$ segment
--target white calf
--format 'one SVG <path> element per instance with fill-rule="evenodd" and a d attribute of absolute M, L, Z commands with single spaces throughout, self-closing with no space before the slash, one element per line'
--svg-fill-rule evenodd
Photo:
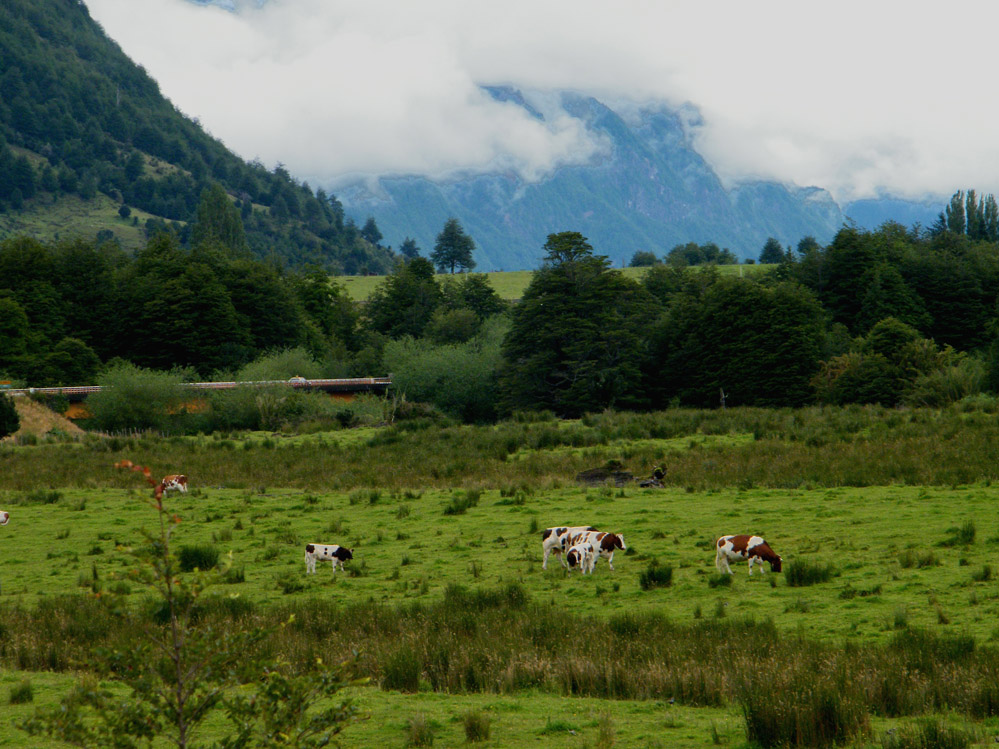
<path fill-rule="evenodd" d="M 578 566 L 582 574 L 591 574 L 595 566 L 596 554 L 593 544 L 588 541 L 584 541 L 574 545 L 565 553 L 565 557 L 569 570 Z"/>
<path fill-rule="evenodd" d="M 305 559 L 307 567 L 307 574 L 315 572 L 316 561 L 332 561 L 334 574 L 338 565 L 342 571 L 344 568 L 344 562 L 353 558 L 352 550 L 335 544 L 329 545 L 311 543 L 306 545 L 305 552 Z"/>
<path fill-rule="evenodd" d="M 592 526 L 577 526 L 573 527 L 559 526 L 545 529 L 542 534 L 544 555 L 543 560 L 543 571 L 547 566 L 547 561 L 550 554 L 560 555 L 564 554 L 568 549 L 570 545 L 567 541 L 570 534 L 578 533 L 595 530 Z M 565 567 L 567 566 L 565 560 L 560 558 L 561 563 Z"/>
<path fill-rule="evenodd" d="M 10 517 L 8 512 L 4 511 L 0 511 L 0 525 L 6 525 L 9 521 Z"/>

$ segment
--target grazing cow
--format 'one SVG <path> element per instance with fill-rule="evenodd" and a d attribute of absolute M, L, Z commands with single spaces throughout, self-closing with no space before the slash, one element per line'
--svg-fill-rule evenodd
<path fill-rule="evenodd" d="M 565 559 L 569 570 L 578 567 L 582 574 L 591 574 L 595 565 L 596 554 L 592 543 L 584 541 L 573 545 L 565 554 Z"/>
<path fill-rule="evenodd" d="M 766 573 L 762 562 L 769 562 L 773 572 L 781 572 L 782 558 L 776 554 L 763 538 L 755 535 L 727 535 L 718 539 L 716 543 L 716 567 L 720 573 L 727 572 L 734 575 L 729 565 L 729 561 L 748 560 L 749 574 L 752 574 L 754 563 L 760 567 L 761 572 Z"/>
<path fill-rule="evenodd" d="M 161 482 L 162 492 L 165 493 L 173 491 L 177 491 L 183 493 L 187 492 L 187 475 L 172 474 L 164 477 Z"/>
<path fill-rule="evenodd" d="M 606 558 L 610 569 L 613 571 L 613 556 L 616 549 L 627 550 L 623 535 L 615 533 L 601 532 L 593 530 L 570 533 L 567 542 L 569 546 L 587 542 L 591 544 L 595 552 L 591 558 L 590 567 L 591 572 L 600 557 Z"/>
<path fill-rule="evenodd" d="M 306 545 L 305 550 L 305 559 L 307 566 L 307 574 L 315 572 L 316 561 L 332 561 L 334 574 L 339 564 L 340 569 L 343 570 L 345 561 L 353 559 L 352 550 L 335 544 L 329 545 L 311 543 Z"/>
<path fill-rule="evenodd" d="M 561 555 L 568 550 L 569 546 L 566 542 L 569 534 L 596 530 L 591 526 L 577 526 L 573 527 L 559 526 L 545 529 L 542 534 L 544 555 L 543 560 L 543 571 L 547 566 L 547 561 L 550 554 Z M 565 568 L 566 564 L 564 559 L 560 558 L 561 563 Z"/>
<path fill-rule="evenodd" d="M 8 512 L 4 511 L 0 511 L 0 525 L 6 525 L 9 521 L 10 517 Z"/>

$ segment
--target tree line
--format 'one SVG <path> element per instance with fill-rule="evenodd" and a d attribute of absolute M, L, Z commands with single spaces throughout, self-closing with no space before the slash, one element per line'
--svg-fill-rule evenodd
<path fill-rule="evenodd" d="M 22 237 L 0 243 L 0 373 L 36 386 L 85 383 L 119 359 L 150 369 L 189 368 L 192 377 L 228 377 L 257 358 L 295 348 L 316 364 L 312 376 L 364 376 L 391 373 L 398 389 L 457 418 L 482 422 L 518 411 L 549 411 L 567 417 L 606 408 L 659 409 L 674 405 L 713 407 L 724 405 L 797 406 L 814 403 L 938 404 L 999 389 L 999 245 L 963 230 L 906 228 L 890 222 L 872 232 L 845 225 L 827 246 L 804 241 L 764 272 L 745 279 L 721 276 L 713 265 L 695 269 L 672 263 L 654 265 L 639 281 L 627 278 L 575 231 L 549 235 L 544 260 L 518 304 L 511 306 L 501 300 L 484 276 L 465 273 L 439 279 L 431 262 L 418 254 L 400 261 L 364 304 L 357 304 L 320 267 L 289 271 L 248 254 L 239 212 L 218 188 L 205 192 L 190 231 L 194 247 L 185 249 L 172 232 L 159 233 L 132 257 L 112 243 L 73 241 L 47 245 Z"/>

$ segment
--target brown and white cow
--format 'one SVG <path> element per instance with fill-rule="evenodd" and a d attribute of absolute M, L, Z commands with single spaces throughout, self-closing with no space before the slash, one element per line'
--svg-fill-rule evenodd
<path fill-rule="evenodd" d="M 177 491 L 183 493 L 187 493 L 187 475 L 173 474 L 164 477 L 161 482 L 162 493 Z"/>
<path fill-rule="evenodd" d="M 307 567 L 307 574 L 315 572 L 316 561 L 331 561 L 334 573 L 338 566 L 343 570 L 345 561 L 353 559 L 352 550 L 335 544 L 318 544 L 308 543 L 305 548 L 305 559 Z"/>
<path fill-rule="evenodd" d="M 606 558 L 610 569 L 614 571 L 613 562 L 614 551 L 619 549 L 623 551 L 627 549 L 624 538 L 622 534 L 603 532 L 592 530 L 577 532 L 570 532 L 566 543 L 570 547 L 583 543 L 590 543 L 595 551 L 590 560 L 589 569 L 591 573 L 595 566 L 600 557 Z"/>
<path fill-rule="evenodd" d="M 5 511 L 0 511 L 0 526 L 6 525 L 9 521 L 10 517 L 9 513 Z"/>
<path fill-rule="evenodd" d="M 559 556 L 563 567 L 568 567 L 565 559 L 561 557 L 569 548 L 567 541 L 570 534 L 586 531 L 592 531 L 596 529 L 591 526 L 560 526 L 545 529 L 542 533 L 543 545 L 543 570 L 547 568 L 547 561 L 551 553 Z"/>
<path fill-rule="evenodd" d="M 716 567 L 720 573 L 734 574 L 729 565 L 729 561 L 748 560 L 749 574 L 752 574 L 754 563 L 760 567 L 761 572 L 765 573 L 764 562 L 769 562 L 773 572 L 781 572 L 782 558 L 776 554 L 766 541 L 761 537 L 753 535 L 727 535 L 719 538 L 716 543 Z"/>

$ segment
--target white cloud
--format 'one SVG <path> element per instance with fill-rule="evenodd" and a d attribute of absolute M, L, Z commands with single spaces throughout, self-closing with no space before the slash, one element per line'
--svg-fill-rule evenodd
<path fill-rule="evenodd" d="M 513 105 L 497 103 L 482 93 L 478 84 L 507 84 L 540 91 L 571 89 L 604 98 L 693 103 L 704 116 L 695 143 L 720 174 L 730 181 L 757 176 L 828 187 L 841 199 L 885 191 L 915 197 L 970 187 L 999 193 L 999 140 L 991 134 L 999 107 L 988 86 L 994 64 L 990 35 L 999 20 L 999 6 L 979 0 L 956 0 L 950 4 L 841 2 L 821 5 L 787 0 L 719 0 L 709 3 L 644 0 L 428 0 L 269 0 L 237 0 L 238 13 L 180 0 L 86 0 L 92 15 L 159 83 L 164 94 L 242 156 L 284 165 L 313 184 L 330 184 L 349 176 L 416 173 L 437 176 L 458 171 L 500 168 L 534 179 L 565 163 L 585 161 L 601 148 L 574 120 L 563 117 L 541 124 Z"/>

